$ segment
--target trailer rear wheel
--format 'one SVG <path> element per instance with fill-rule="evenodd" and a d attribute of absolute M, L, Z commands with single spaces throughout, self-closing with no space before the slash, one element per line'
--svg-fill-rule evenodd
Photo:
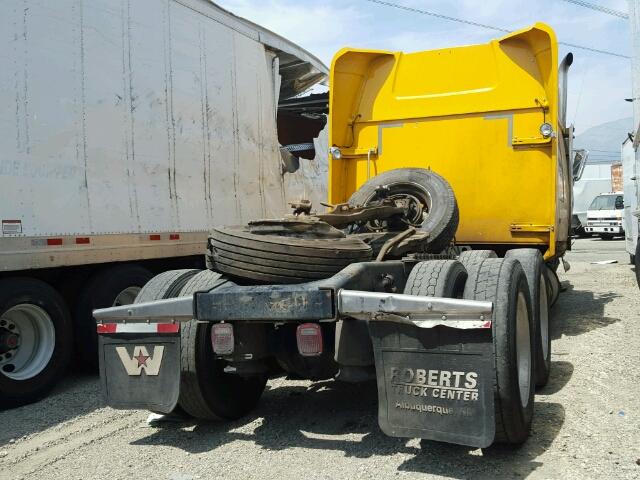
<path fill-rule="evenodd" d="M 465 289 L 465 298 L 493 302 L 492 331 L 494 347 L 496 375 L 494 394 L 496 429 L 495 441 L 504 443 L 515 444 L 523 443 L 528 437 L 533 415 L 534 394 L 533 347 L 531 301 L 526 275 L 519 261 L 511 258 L 501 259 L 490 258 L 483 261 L 475 273 L 474 278 L 469 278 L 467 282 L 473 282 L 474 289 Z"/>
<path fill-rule="evenodd" d="M 549 310 L 546 281 L 544 274 L 545 265 L 540 250 L 523 248 L 507 251 L 505 258 L 514 258 L 519 260 L 526 274 L 532 303 L 534 347 L 534 360 L 535 383 L 538 388 L 547 384 L 549 378 L 551 363 L 551 338 L 549 332 Z"/>
<path fill-rule="evenodd" d="M 242 417 L 254 408 L 263 393 L 267 380 L 267 375 L 263 374 L 250 377 L 244 377 L 224 372 L 226 362 L 216 358 L 211 345 L 211 323 L 199 323 L 193 320 L 181 325 L 181 372 L 179 404 L 185 412 L 196 418 L 206 420 L 230 420 Z M 180 295 L 191 295 L 198 291 L 209 291 L 231 283 L 218 273 L 206 270 L 194 276 L 183 288 Z"/>
<path fill-rule="evenodd" d="M 412 209 L 416 214 L 416 218 L 404 220 L 424 231 L 429 232 L 429 236 L 426 242 L 426 251 L 430 253 L 439 253 L 449 246 L 457 230 L 459 219 L 459 211 L 453 190 L 449 184 L 444 178 L 432 171 L 426 169 L 412 168 L 403 168 L 384 172 L 371 178 L 352 194 L 348 204 L 365 206 L 379 198 L 381 187 L 385 187 L 385 196 L 389 198 L 404 198 L 417 207 Z"/>
<path fill-rule="evenodd" d="M 75 311 L 76 347 L 83 367 L 92 370 L 98 369 L 98 341 L 95 321 L 92 314 L 93 309 L 132 304 L 143 287 L 152 277 L 151 272 L 141 266 L 133 264 L 123 264 L 103 268 L 91 277 L 79 296 Z"/>
<path fill-rule="evenodd" d="M 421 296 L 429 296 L 447 298 L 461 298 L 462 296 L 467 278 L 467 272 L 463 264 L 455 260 L 432 260 L 418 263 L 412 269 L 407 280 L 404 290 L 405 294 Z"/>
<path fill-rule="evenodd" d="M 62 377 L 70 360 L 72 349 L 72 330 L 71 319 L 63 299 L 52 287 L 39 280 L 27 278 L 7 278 L 0 281 L 0 408 L 10 408 L 34 402 L 45 396 Z"/>

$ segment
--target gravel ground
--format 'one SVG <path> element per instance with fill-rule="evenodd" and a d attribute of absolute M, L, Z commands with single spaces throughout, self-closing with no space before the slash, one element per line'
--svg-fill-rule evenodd
<path fill-rule="evenodd" d="M 552 311 L 553 365 L 550 383 L 536 395 L 536 410 L 531 438 L 519 449 L 493 447 L 485 450 L 385 437 L 377 427 L 375 386 L 340 386 L 330 382 L 272 381 L 253 416 L 228 424 L 172 424 L 159 429 L 147 426 L 145 411 L 118 411 L 102 406 L 96 377 L 70 376 L 51 397 L 37 404 L 0 413 L 0 478 L 129 479 L 168 479 L 181 480 L 213 478 L 237 479 L 290 478 L 560 478 L 569 479 L 608 478 L 640 478 L 640 407 L 638 381 L 640 358 L 640 333 L 637 327 L 640 297 L 623 241 L 577 240 L 570 256 L 571 270 L 560 275 L 565 291 Z M 617 265 L 593 265 L 590 261 L 617 260 Z"/>

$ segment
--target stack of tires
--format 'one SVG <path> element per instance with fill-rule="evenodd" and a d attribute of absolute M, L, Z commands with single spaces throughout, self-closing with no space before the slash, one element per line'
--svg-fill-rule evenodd
<path fill-rule="evenodd" d="M 302 283 L 331 277 L 351 263 L 369 261 L 373 256 L 372 247 L 353 234 L 336 238 L 334 234 L 324 236 L 319 235 L 310 236 L 256 232 L 248 226 L 214 228 L 209 241 L 211 267 L 234 278 L 263 283 L 280 284 Z M 439 253 L 451 245 L 459 223 L 459 211 L 453 190 L 444 178 L 434 172 L 424 169 L 397 169 L 381 173 L 363 184 L 351 197 L 348 203 L 353 206 L 373 206 L 383 198 L 402 200 L 414 205 L 405 218 L 388 220 L 372 227 L 375 231 L 389 231 L 402 230 L 412 226 L 428 233 L 420 251 L 430 253 Z"/>

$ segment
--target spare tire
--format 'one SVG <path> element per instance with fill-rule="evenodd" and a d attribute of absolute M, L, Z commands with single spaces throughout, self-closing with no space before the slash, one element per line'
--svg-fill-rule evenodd
<path fill-rule="evenodd" d="M 385 193 L 387 197 L 404 196 L 422 203 L 423 221 L 418 225 L 421 230 L 428 232 L 429 236 L 426 241 L 425 251 L 429 253 L 439 253 L 449 246 L 457 230 L 459 219 L 459 212 L 453 189 L 445 179 L 431 170 L 412 168 L 405 168 L 387 171 L 375 176 L 362 185 L 350 198 L 348 203 L 355 206 L 365 206 L 379 198 L 379 187 L 387 187 Z"/>
<path fill-rule="evenodd" d="M 330 277 L 352 263 L 366 261 L 372 259 L 372 251 L 370 246 L 355 237 L 301 238 L 295 236 L 251 233 L 249 226 L 233 226 L 213 229 L 209 241 L 214 269 L 233 277 L 245 278 L 261 282 L 289 284 L 313 281 Z"/>

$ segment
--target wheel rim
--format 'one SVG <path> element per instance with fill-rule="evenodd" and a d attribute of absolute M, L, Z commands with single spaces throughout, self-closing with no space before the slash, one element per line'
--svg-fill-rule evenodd
<path fill-rule="evenodd" d="M 549 352 L 549 315 L 546 283 L 544 277 L 540 274 L 539 297 L 540 334 L 542 345 L 542 352 L 544 361 L 546 362 Z"/>
<path fill-rule="evenodd" d="M 119 293 L 115 298 L 112 306 L 117 306 L 128 305 L 133 304 L 136 298 L 141 290 L 141 287 L 137 286 L 130 286 Z"/>
<path fill-rule="evenodd" d="M 517 299 L 516 324 L 517 369 L 518 371 L 518 380 L 521 403 L 523 407 L 527 406 L 529 400 L 531 377 L 531 351 L 529 321 L 529 316 L 524 294 L 520 292 Z"/>
<path fill-rule="evenodd" d="M 410 182 L 402 182 L 388 185 L 388 191 L 386 198 L 394 200 L 403 200 L 408 201 L 411 218 L 402 218 L 403 227 L 405 228 L 410 226 L 419 227 L 426 221 L 432 208 L 432 199 L 430 194 L 425 188 L 418 184 Z M 368 228 L 375 231 L 382 230 L 388 227 L 385 220 L 382 225 L 380 222 L 368 222 Z M 368 205 L 373 201 L 379 200 L 377 193 L 369 197 L 364 204 Z M 397 225 L 392 226 L 397 228 Z"/>
<path fill-rule="evenodd" d="M 5 311 L 0 318 L 0 332 L 6 337 L 8 331 L 18 337 L 17 343 L 14 348 L 7 349 L 6 344 L 0 356 L 0 372 L 9 378 L 18 381 L 30 379 L 41 373 L 49 363 L 55 349 L 55 329 L 52 319 L 45 310 L 35 304 L 19 304 Z"/>

